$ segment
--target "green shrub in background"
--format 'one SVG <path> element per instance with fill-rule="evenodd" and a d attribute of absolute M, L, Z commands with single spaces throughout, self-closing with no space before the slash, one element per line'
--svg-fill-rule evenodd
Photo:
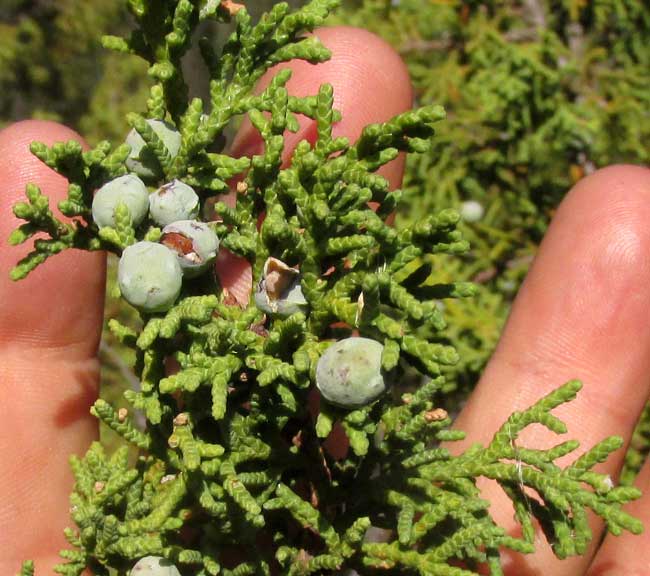
<path fill-rule="evenodd" d="M 529 265 L 555 207 L 574 182 L 599 167 L 616 162 L 647 163 L 650 150 L 650 13 L 642 0 L 533 0 L 509 1 L 350 0 L 330 22 L 363 26 L 384 37 L 398 50 L 410 68 L 419 104 L 441 103 L 449 113 L 429 153 L 409 159 L 404 183 L 412 213 L 432 212 L 442 207 L 458 207 L 466 216 L 465 231 L 473 250 L 462 259 L 454 258 L 433 269 L 435 280 L 473 280 L 484 286 L 477 298 L 445 303 L 450 327 L 446 336 L 460 351 L 461 363 L 448 370 L 448 385 L 464 393 L 474 385 L 496 342 L 510 302 Z M 102 49 L 98 41 L 102 34 L 124 34 L 133 26 L 122 3 L 103 0 L 4 0 L 0 9 L 0 125 L 24 117 L 54 118 L 75 127 L 93 144 L 106 137 L 118 142 L 129 129 L 124 120 L 126 110 L 144 109 L 149 87 L 145 66 L 138 58 L 120 57 Z M 107 367 L 104 380 L 118 390 L 124 383 L 123 352 L 107 334 L 102 348 Z M 255 14 L 267 9 L 272 2 L 256 0 L 250 7 Z M 189 73 L 191 89 L 199 95 L 206 87 Z M 410 212 L 399 214 L 398 227 L 411 220 Z M 195 51 L 186 56 L 186 68 L 191 71 Z M 627 460 L 634 470 L 640 460 L 638 455 Z M 109 298 L 109 308 L 114 314 L 117 303 Z M 634 443 L 642 451 L 647 442 Z M 208 30 L 218 43 L 217 32 Z"/>
<path fill-rule="evenodd" d="M 111 58 L 101 46 L 98 34 L 122 31 L 127 24 L 127 11 L 119 3 L 81 0 L 59 0 L 55 2 L 18 0 L 12 0 L 0 9 L 0 81 L 2 88 L 0 95 L 0 123 L 27 117 L 43 117 L 59 120 L 78 128 L 92 127 L 88 138 L 103 136 L 100 127 L 109 126 L 110 118 L 124 116 L 117 111 L 142 88 L 129 81 L 133 75 L 125 65 L 116 73 L 112 74 L 112 88 L 103 80 L 111 71 Z M 84 117 L 92 107 L 95 97 L 111 98 L 112 108 L 105 108 L 102 114 L 112 116 L 97 123 L 84 122 Z M 116 125 L 106 136 L 115 134 Z M 147 73 L 141 64 L 138 71 Z"/>
<path fill-rule="evenodd" d="M 12 121 L 33 117 L 57 120 L 75 128 L 93 145 L 103 139 L 119 140 L 130 129 L 124 119 L 127 111 L 145 108 L 150 83 L 147 77 L 147 68 L 138 57 L 121 57 L 104 49 L 101 44 L 101 37 L 106 34 L 127 34 L 133 27 L 133 22 L 123 3 L 110 0 L 1 0 L 0 6 L 0 126 Z M 198 50 L 194 49 L 188 54 L 184 63 L 191 91 L 206 96 L 206 82 L 194 71 L 200 71 Z M 270 0 L 256 0 L 250 12 L 256 17 L 273 4 Z M 218 41 L 216 27 L 206 23 L 199 32 Z M 294 6 L 300 2 L 288 2 Z"/>

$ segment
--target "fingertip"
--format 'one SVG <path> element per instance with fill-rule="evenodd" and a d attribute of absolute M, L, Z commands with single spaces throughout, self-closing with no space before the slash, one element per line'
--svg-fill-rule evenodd
<path fill-rule="evenodd" d="M 333 133 L 335 137 L 344 136 L 355 142 L 366 125 L 386 121 L 412 107 L 414 94 L 407 66 L 395 49 L 379 36 L 363 29 L 352 27 L 334 27 L 318 30 L 317 34 L 324 44 L 331 49 L 333 56 L 318 72 L 324 76 L 322 82 L 330 82 L 334 87 L 334 107 L 342 112 L 342 120 L 334 126 Z M 398 158 L 377 171 L 389 181 L 391 188 L 400 187 L 404 169 L 405 155 L 401 153 Z"/>
<path fill-rule="evenodd" d="M 600 300 L 601 304 L 597 313 L 591 319 L 590 326 L 598 326 L 608 319 L 621 318 L 620 312 L 625 310 L 624 299 L 627 300 L 627 308 L 645 292 L 645 287 L 650 279 L 650 263 L 646 255 L 650 249 L 650 228 L 647 224 L 650 219 L 650 170 L 641 166 L 615 165 L 597 171 L 577 183 L 567 195 L 556 213 L 527 282 L 539 286 L 535 292 L 552 290 L 554 282 L 559 282 L 562 277 L 568 282 L 575 276 L 567 272 L 566 265 L 570 263 L 576 271 L 575 282 L 581 282 L 589 276 L 589 301 Z M 577 309 L 586 298 L 578 293 L 572 309 Z"/>
<path fill-rule="evenodd" d="M 411 107 L 413 99 L 413 90 L 406 65 L 394 48 L 380 37 L 366 30 L 354 27 L 340 26 L 317 29 L 314 33 L 331 52 L 331 57 L 328 61 L 315 65 L 300 60 L 280 65 L 266 74 L 263 82 L 267 84 L 279 69 L 292 68 L 293 74 L 288 84 L 293 95 L 306 96 L 316 93 L 320 85 L 330 82 L 334 89 L 334 106 L 343 112 L 343 119 L 335 126 L 335 131 L 354 140 L 358 137 L 363 127 L 369 123 L 383 121 Z"/>
<path fill-rule="evenodd" d="M 0 226 L 7 225 L 9 220 L 14 220 L 11 224 L 17 223 L 17 219 L 5 216 L 4 210 L 12 207 L 15 202 L 23 199 L 25 185 L 32 182 L 47 190 L 54 207 L 57 200 L 63 198 L 67 191 L 67 180 L 48 167 L 30 151 L 33 142 L 41 142 L 49 146 L 55 143 L 73 140 L 80 142 L 85 149 L 87 145 L 81 136 L 73 130 L 56 122 L 40 120 L 25 120 L 9 125 L 0 131 L 0 172 L 4 187 L 4 193 L 0 199 L 3 209 L 1 216 Z"/>
<path fill-rule="evenodd" d="M 22 142 L 29 148 L 29 144 L 35 139 L 42 141 L 47 144 L 51 144 L 58 141 L 76 140 L 82 143 L 86 146 L 83 138 L 75 131 L 67 126 L 54 121 L 48 120 L 28 119 L 13 123 L 0 130 L 0 150 L 7 144 L 11 145 Z"/>
<path fill-rule="evenodd" d="M 575 210 L 588 214 L 602 211 L 604 209 L 609 212 L 631 202 L 636 207 L 642 207 L 649 204 L 647 201 L 650 194 L 650 169 L 642 166 L 634 165 L 618 164 L 599 169 L 582 179 L 569 191 L 558 210 L 558 216 L 568 217 Z"/>
<path fill-rule="evenodd" d="M 47 145 L 51 145 L 57 142 L 64 142 L 72 140 L 78 141 L 84 148 L 88 148 L 84 139 L 76 132 L 70 128 L 56 122 L 44 120 L 24 120 L 12 124 L 0 130 L 0 171 L 8 178 L 24 181 L 26 177 L 37 177 L 41 175 L 48 177 L 57 177 L 61 182 L 62 178 L 53 172 L 31 153 L 30 146 L 35 141 L 41 142 Z"/>
<path fill-rule="evenodd" d="M 587 438 L 594 438 L 607 428 L 613 433 L 628 433 L 647 393 L 646 389 L 638 384 L 650 368 L 650 335 L 644 321 L 650 301 L 650 263 L 647 257 L 650 247 L 650 170 L 639 166 L 617 165 L 596 171 L 575 185 L 560 205 L 518 296 L 500 342 L 479 386 L 476 402 L 501 382 L 509 382 L 510 393 L 499 395 L 504 401 L 492 402 L 494 424 L 508 416 L 508 412 L 531 403 L 539 396 L 569 379 L 580 378 L 586 385 L 580 397 L 598 411 L 608 407 L 608 423 L 606 427 L 600 418 L 577 418 L 573 425 Z"/>
<path fill-rule="evenodd" d="M 380 37 L 368 31 L 358 28 L 344 26 L 318 29 L 315 33 L 332 52 L 332 59 L 313 68 L 318 73 L 295 75 L 295 89 L 307 95 L 323 83 L 331 83 L 334 88 L 335 107 L 342 111 L 344 117 L 334 128 L 335 136 L 343 135 L 355 141 L 367 124 L 385 121 L 411 108 L 413 100 L 413 91 L 407 66 L 393 47 Z"/>
<path fill-rule="evenodd" d="M 377 35 L 359 28 L 340 26 L 317 29 L 314 33 L 331 52 L 331 60 L 314 65 L 302 60 L 296 60 L 276 66 L 267 72 L 260 82 L 258 90 L 263 90 L 279 70 L 289 68 L 294 72 L 287 85 L 290 94 L 299 97 L 315 95 L 322 84 L 330 83 L 334 90 L 334 107 L 342 112 L 342 120 L 334 126 L 333 133 L 335 137 L 344 136 L 354 142 L 367 124 L 386 121 L 412 107 L 413 91 L 407 67 L 397 52 L 385 41 Z M 261 148 L 260 134 L 246 121 L 233 143 L 233 154 L 237 156 L 258 154 Z M 316 132 L 313 121 L 300 116 L 300 130 L 296 133 L 287 132 L 285 143 L 285 161 L 300 140 L 314 141 Z M 379 171 L 395 187 L 400 185 L 404 160 L 402 156 L 384 167 Z"/>
<path fill-rule="evenodd" d="M 17 283 L 8 281 L 9 272 L 32 248 L 32 243 L 0 250 L 0 301 L 14 304 L 0 307 L 0 344 L 43 348 L 65 346 L 83 358 L 94 356 L 97 347 L 102 314 L 105 279 L 103 254 L 68 250 L 56 255 L 35 270 L 25 279 Z M 25 222 L 13 215 L 13 205 L 25 201 L 25 185 L 35 183 L 49 199 L 49 205 L 56 217 L 64 219 L 56 207 L 59 201 L 67 196 L 68 182 L 31 153 L 30 146 L 35 140 L 49 145 L 74 139 L 87 147 L 82 138 L 73 130 L 56 122 L 36 120 L 26 120 L 11 125 L 0 131 L 0 178 L 3 184 L 3 192 L 0 196 L 0 242 L 5 245 L 12 230 Z M 83 310 L 82 318 L 75 318 L 74 310 Z"/>
<path fill-rule="evenodd" d="M 650 169 L 641 166 L 631 165 L 614 165 L 596 171 L 576 184 L 563 201 L 554 220 L 554 227 L 559 230 L 565 222 L 571 222 L 573 226 L 579 225 L 584 234 L 602 238 L 604 232 L 609 242 L 614 245 L 623 240 L 629 240 L 632 234 L 637 238 L 634 244 L 643 245 L 649 241 L 650 229 L 647 225 L 650 214 Z M 637 253 L 638 265 L 644 265 L 647 259 Z M 634 269 L 639 270 L 636 265 Z"/>
<path fill-rule="evenodd" d="M 644 166 L 631 164 L 614 164 L 596 170 L 576 183 L 569 195 L 580 189 L 587 188 L 602 188 L 605 184 L 608 188 L 613 184 L 617 187 L 622 189 L 620 185 L 625 184 L 625 188 L 632 186 L 640 185 L 646 187 L 650 186 L 650 168 Z"/>

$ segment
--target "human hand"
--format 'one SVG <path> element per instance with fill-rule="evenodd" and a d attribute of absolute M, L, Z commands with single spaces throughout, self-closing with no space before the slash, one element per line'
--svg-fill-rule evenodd
<path fill-rule="evenodd" d="M 562 204 L 519 295 L 496 353 L 456 425 L 468 433 L 468 442 L 486 442 L 512 411 L 524 408 L 570 378 L 579 378 L 586 384 L 578 400 L 557 410 L 569 425 L 569 437 L 580 439 L 585 448 L 614 433 L 628 438 L 648 395 L 648 369 L 650 365 L 650 331 L 645 328 L 650 303 L 648 254 L 650 233 L 646 223 L 650 214 L 650 171 L 633 167 L 616 167 L 601 171 L 579 183 Z M 99 368 L 96 354 L 101 331 L 105 275 L 102 255 L 68 251 L 56 257 L 18 284 L 9 281 L 9 271 L 20 256 L 19 249 L 0 249 L 0 382 L 5 400 L 3 432 L 0 436 L 0 574 L 15 574 L 24 558 L 35 558 L 38 573 L 47 574 L 58 561 L 57 551 L 66 546 L 61 531 L 69 524 L 68 499 L 73 480 L 67 464 L 69 453 L 82 454 L 97 435 L 97 423 L 88 411 L 97 394 Z M 313 94 L 322 82 L 333 83 L 337 106 L 344 114 L 336 134 L 356 138 L 364 124 L 386 120 L 411 106 L 412 95 L 405 66 L 391 48 L 366 32 L 349 29 L 319 30 L 318 35 L 333 52 L 333 60 L 315 67 L 301 62 L 290 64 L 296 72 L 288 87 L 295 94 Z M 52 123 L 24 122 L 0 131 L 0 174 L 5 187 L 0 202 L 0 238 L 6 239 L 17 223 L 11 212 L 12 205 L 23 198 L 26 182 L 38 182 L 54 202 L 65 195 L 65 182 L 29 153 L 28 144 L 35 139 L 48 143 L 80 137 L 64 127 Z M 648 547 L 650 536 L 624 535 L 618 538 L 608 537 L 594 559 L 596 543 L 588 556 L 559 562 L 541 539 L 536 555 L 505 560 L 508 575 L 604 576 L 606 570 L 629 576 L 647 567 L 648 561 L 634 552 Z M 235 294 L 251 289 L 247 268 L 222 265 L 222 282 Z M 516 529 L 507 502 L 490 486 L 486 486 L 496 520 L 509 529 Z M 235 144 L 238 153 L 250 155 L 259 144 L 253 131 L 244 128 Z M 650 517 L 650 496 L 645 496 L 627 509 L 647 524 Z M 298 134 L 288 136 L 287 148 L 315 135 L 313 124 L 304 124 Z M 394 187 L 399 185 L 403 165 L 397 160 L 382 171 Z M 615 477 L 622 464 L 622 452 L 609 460 L 603 469 Z M 522 440 L 540 446 L 549 439 L 535 429 Z M 648 492 L 650 475 L 647 465 L 638 481 L 643 491 Z M 594 523 L 595 543 L 603 527 Z"/>

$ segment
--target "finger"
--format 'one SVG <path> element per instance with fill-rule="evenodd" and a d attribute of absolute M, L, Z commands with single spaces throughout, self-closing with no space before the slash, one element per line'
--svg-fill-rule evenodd
<path fill-rule="evenodd" d="M 265 89 L 278 71 L 288 68 L 292 69 L 292 76 L 287 85 L 290 94 L 301 98 L 317 94 L 320 86 L 327 83 L 332 84 L 334 91 L 334 108 L 342 112 L 342 119 L 333 128 L 333 137 L 346 137 L 353 143 L 366 125 L 387 120 L 411 108 L 413 93 L 407 68 L 398 53 L 381 38 L 363 29 L 342 26 L 318 29 L 313 33 L 332 53 L 331 60 L 315 65 L 302 60 L 298 60 L 276 66 L 262 78 L 258 90 Z M 264 145 L 259 134 L 247 119 L 235 139 L 232 150 L 235 155 L 248 155 L 259 154 Z M 285 149 L 283 158 L 286 163 L 298 143 L 304 139 L 314 144 L 317 137 L 317 126 L 315 120 L 299 116 L 300 128 L 296 133 L 286 132 L 285 137 Z M 404 157 L 402 156 L 379 170 L 395 188 L 400 185 L 403 171 Z"/>
<path fill-rule="evenodd" d="M 650 365 L 650 331 L 647 325 L 647 312 L 650 307 L 650 265 L 647 256 L 650 245 L 650 171 L 640 167 L 618 166 L 602 170 L 580 182 L 562 203 L 540 248 L 539 253 L 518 295 L 500 342 L 478 386 L 456 423 L 469 434 L 466 442 L 488 443 L 492 435 L 513 411 L 524 409 L 569 379 L 577 378 L 583 381 L 584 387 L 577 400 L 554 411 L 569 425 L 568 437 L 579 439 L 585 449 L 613 433 L 628 439 L 648 395 L 648 376 Z M 560 576 L 583 573 L 589 557 L 557 562 L 547 544 L 540 544 L 540 552 L 514 565 L 511 573 L 522 576 L 542 573 Z M 511 508 L 496 485 L 486 486 L 485 492 L 501 525 L 514 531 Z M 558 439 L 541 427 L 531 427 L 517 440 L 520 446 L 541 447 L 557 443 Z M 615 475 L 620 468 L 623 451 L 618 451 L 601 469 Z M 597 527 L 594 542 L 599 542 Z"/>
<path fill-rule="evenodd" d="M 24 559 L 36 559 L 42 573 L 50 573 L 58 551 L 66 545 L 61 532 L 69 522 L 69 495 L 73 481 L 67 464 L 70 453 L 82 454 L 97 432 L 96 420 L 89 415 L 89 408 L 97 393 L 98 365 L 95 356 L 101 332 L 105 281 L 103 255 L 69 251 L 55 256 L 18 283 L 9 279 L 10 269 L 30 250 L 27 246 L 7 247 L 9 233 L 21 223 L 12 213 L 13 204 L 23 200 L 26 183 L 35 182 L 50 199 L 52 208 L 66 195 L 67 182 L 29 153 L 29 143 L 37 139 L 48 144 L 72 139 L 81 140 L 73 131 L 52 122 L 27 121 L 13 125 L 0 132 L 0 178 L 3 188 L 0 204 L 0 241 L 4 246 L 0 251 L 0 386 L 4 401 L 3 432 L 0 436 L 0 534 L 0 574 L 15 574 Z"/>
<path fill-rule="evenodd" d="M 643 492 L 642 498 L 626 506 L 625 510 L 640 520 L 646 528 L 643 534 L 637 536 L 625 533 L 617 537 L 608 535 L 605 540 L 588 571 L 587 576 L 643 576 L 650 573 L 650 560 L 647 553 L 650 548 L 650 500 L 650 461 L 647 460 L 634 484 Z"/>
<path fill-rule="evenodd" d="M 258 91 L 262 91 L 278 71 L 285 68 L 291 68 L 293 74 L 287 85 L 290 94 L 299 97 L 315 95 L 322 84 L 331 83 L 334 90 L 334 107 L 342 112 L 342 120 L 334 126 L 333 133 L 334 137 L 344 136 L 355 142 L 366 124 L 386 121 L 411 107 L 413 95 L 408 72 L 404 63 L 392 47 L 378 37 L 364 30 L 348 27 L 319 28 L 315 33 L 332 54 L 330 61 L 315 65 L 299 60 L 273 67 L 261 80 Z M 263 151 L 263 142 L 258 131 L 253 128 L 249 121 L 245 120 L 233 144 L 232 151 L 233 156 L 252 156 Z M 218 267 L 221 282 L 231 293 L 236 292 L 238 301 L 248 302 L 251 285 L 240 282 L 242 271 L 230 269 L 232 259 L 228 258 L 226 262 Z M 316 121 L 299 116 L 300 127 L 297 133 L 285 132 L 286 139 L 283 160 L 287 163 L 296 145 L 302 140 L 315 141 L 317 133 Z M 395 187 L 400 186 L 405 158 L 401 156 L 378 171 Z M 232 195 L 230 201 L 235 202 Z"/>

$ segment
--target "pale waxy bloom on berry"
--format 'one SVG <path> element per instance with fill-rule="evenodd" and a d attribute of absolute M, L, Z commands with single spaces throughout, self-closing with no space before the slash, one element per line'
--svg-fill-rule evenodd
<path fill-rule="evenodd" d="M 142 241 L 127 247 L 122 254 L 118 266 L 118 283 L 122 296 L 132 305 L 142 311 L 151 313 L 166 311 L 173 305 L 181 291 L 183 274 L 175 254 L 168 248 L 161 244 L 146 241 Z"/>
<path fill-rule="evenodd" d="M 142 178 L 149 179 L 154 179 L 162 177 L 162 172 L 159 160 L 151 149 L 137 131 L 134 129 L 126 136 L 126 143 L 132 148 L 126 161 L 127 168 Z M 161 120 L 150 119 L 146 121 L 162 142 L 172 159 L 177 156 L 181 146 L 181 136 L 174 126 Z"/>
<path fill-rule="evenodd" d="M 324 352 L 318 362 L 316 372 L 316 385 L 324 399 L 336 406 L 349 409 L 359 408 L 369 404 L 381 396 L 388 388 L 388 377 L 382 369 L 382 355 L 384 347 L 381 343 L 371 339 L 362 337 L 350 337 L 334 343 Z"/>
<path fill-rule="evenodd" d="M 166 226 L 175 222 L 183 220 L 194 220 L 199 216 L 200 206 L 200 200 L 193 188 L 179 180 L 175 179 L 159 188 L 149 196 L 149 205 L 150 215 L 154 222 L 160 226 Z"/>
<path fill-rule="evenodd" d="M 134 174 L 128 174 L 114 179 L 103 185 L 95 194 L 91 208 L 94 222 L 101 228 L 108 227 L 115 227 L 115 211 L 121 203 L 128 208 L 132 225 L 137 227 L 145 218 L 149 210 L 149 196 L 146 186 L 139 177 Z"/>
<path fill-rule="evenodd" d="M 132 568 L 129 576 L 181 576 L 181 575 L 177 567 L 170 561 L 164 558 L 157 556 L 147 556 L 140 559 Z"/>

